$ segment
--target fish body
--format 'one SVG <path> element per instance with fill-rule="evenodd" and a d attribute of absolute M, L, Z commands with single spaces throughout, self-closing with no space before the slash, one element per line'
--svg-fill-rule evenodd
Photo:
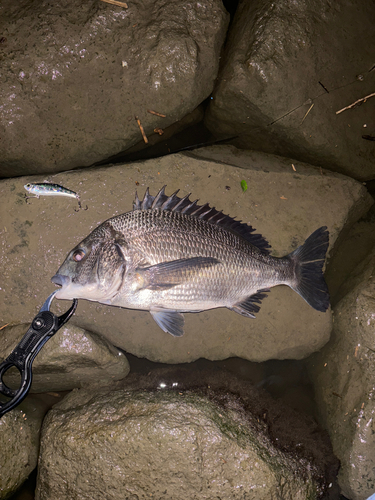
<path fill-rule="evenodd" d="M 225 307 L 247 317 L 255 318 L 254 313 L 259 311 L 259 304 L 271 287 L 282 284 L 287 285 L 296 291 L 315 309 L 323 312 L 329 307 L 329 296 L 322 270 L 328 245 L 328 230 L 323 227 L 314 232 L 303 245 L 287 256 L 279 258 L 270 255 L 268 242 L 250 226 L 225 215 L 208 205 L 198 206 L 197 201 L 191 202 L 188 195 L 183 198 L 178 197 L 177 192 L 168 197 L 162 188 L 154 198 L 147 190 L 142 202 L 136 197 L 132 211 L 109 219 L 101 224 L 70 252 L 52 281 L 61 286 L 55 297 L 63 299 L 81 298 L 110 305 L 150 311 L 157 324 L 165 331 L 177 336 L 183 335 L 183 312 L 196 312 L 221 307 Z"/>

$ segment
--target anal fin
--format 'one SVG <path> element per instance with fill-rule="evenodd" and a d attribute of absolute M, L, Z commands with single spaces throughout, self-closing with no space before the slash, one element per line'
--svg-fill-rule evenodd
<path fill-rule="evenodd" d="M 259 312 L 260 308 L 260 304 L 263 299 L 267 296 L 267 292 L 271 290 L 267 289 L 261 289 L 254 294 L 250 296 L 243 301 L 235 304 L 231 307 L 229 309 L 243 316 L 250 318 L 255 318 L 254 312 L 255 313 Z"/>
<path fill-rule="evenodd" d="M 176 311 L 165 309 L 155 309 L 150 311 L 151 315 L 160 328 L 165 332 L 170 334 L 175 337 L 179 337 L 183 335 L 184 331 L 183 329 L 184 325 L 184 318 L 183 314 Z"/>

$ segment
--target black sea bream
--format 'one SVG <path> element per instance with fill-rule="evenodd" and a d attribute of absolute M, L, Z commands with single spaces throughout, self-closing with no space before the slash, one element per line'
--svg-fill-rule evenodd
<path fill-rule="evenodd" d="M 150 311 L 155 321 L 164 331 L 178 337 L 183 334 L 184 318 L 182 312 L 196 312 L 221 307 L 225 307 L 251 319 L 259 309 L 259 304 L 271 287 L 278 285 L 287 285 L 301 295 L 305 301 L 318 311 L 325 312 L 329 306 L 329 295 L 322 271 L 329 242 L 329 234 L 326 227 L 319 228 L 298 248 L 287 256 L 280 258 L 269 256 L 269 243 L 250 226 L 225 215 L 208 205 L 199 206 L 196 201 L 191 202 L 188 195 L 182 198 L 177 196 L 178 191 L 169 197 L 164 194 L 164 186 L 155 197 L 150 195 L 148 189 L 142 201 L 136 196 L 132 211 L 109 219 L 100 225 L 70 252 L 52 281 L 61 287 L 55 297 L 63 299 L 80 298 L 120 307 Z"/>

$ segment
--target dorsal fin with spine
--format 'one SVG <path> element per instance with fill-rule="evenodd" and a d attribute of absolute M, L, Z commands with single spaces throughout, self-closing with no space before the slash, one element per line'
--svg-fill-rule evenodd
<path fill-rule="evenodd" d="M 190 201 L 190 193 L 182 198 L 177 196 L 178 190 L 170 196 L 165 195 L 165 185 L 155 196 L 150 195 L 148 187 L 146 191 L 143 200 L 139 200 L 137 192 L 133 204 L 133 211 L 138 210 L 160 209 L 178 212 L 198 218 L 217 225 L 233 232 L 239 235 L 264 253 L 268 255 L 270 246 L 266 239 L 261 234 L 253 234 L 255 229 L 251 226 L 224 214 L 208 204 L 200 205 L 197 204 L 198 200 Z"/>

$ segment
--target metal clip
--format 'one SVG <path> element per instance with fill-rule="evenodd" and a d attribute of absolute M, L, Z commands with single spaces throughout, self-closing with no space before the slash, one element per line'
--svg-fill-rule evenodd
<path fill-rule="evenodd" d="M 6 402 L 0 401 L 0 418 L 5 414 L 17 406 L 26 396 L 29 391 L 32 380 L 32 364 L 36 356 L 44 345 L 71 317 L 74 313 L 78 303 L 78 299 L 73 299 L 73 303 L 69 310 L 59 317 L 48 310 L 57 291 L 56 289 L 47 299 L 33 320 L 29 329 L 19 343 L 12 352 L 0 365 L 0 393 L 12 399 Z M 11 389 L 4 383 L 3 378 L 4 374 L 12 367 L 16 367 L 19 371 L 21 376 L 21 381 L 18 389 Z"/>

